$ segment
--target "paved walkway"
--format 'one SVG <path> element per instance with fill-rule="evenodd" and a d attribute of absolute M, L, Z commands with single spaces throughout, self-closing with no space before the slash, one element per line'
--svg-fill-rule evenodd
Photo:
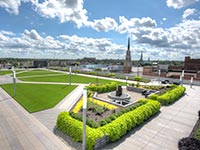
<path fill-rule="evenodd" d="M 117 142 L 109 144 L 102 149 L 105 150 L 110 149 L 119 150 L 129 149 L 138 150 L 177 150 L 177 144 L 180 138 L 189 136 L 198 118 L 198 110 L 200 110 L 200 87 L 194 85 L 192 89 L 186 85 L 187 90 L 186 95 L 172 105 L 166 107 L 162 107 L 160 113 L 145 124 L 137 128 L 129 133 Z"/>
<path fill-rule="evenodd" d="M 69 150 L 72 148 L 69 148 L 59 139 L 42 124 L 34 117 L 23 109 L 17 102 L 8 95 L 5 91 L 0 88 L 0 149 L 5 150 L 59 150 Z"/>

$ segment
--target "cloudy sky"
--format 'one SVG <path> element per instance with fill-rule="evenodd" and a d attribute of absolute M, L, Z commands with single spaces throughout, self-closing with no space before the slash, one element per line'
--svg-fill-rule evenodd
<path fill-rule="evenodd" d="M 127 37 L 131 37 L 131 52 L 133 60 L 138 60 L 142 51 L 145 59 L 148 59 L 149 56 L 151 60 L 184 60 L 184 57 L 189 55 L 194 58 L 200 58 L 200 0 L 111 0 L 0 0 L 0 57 L 31 58 L 48 58 L 73 59 L 87 57 L 95 57 L 98 59 L 108 58 L 119 59 L 124 59 L 127 46 Z"/>

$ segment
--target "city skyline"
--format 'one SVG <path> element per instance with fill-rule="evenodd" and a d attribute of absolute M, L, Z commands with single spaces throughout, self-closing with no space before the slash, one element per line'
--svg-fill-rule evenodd
<path fill-rule="evenodd" d="M 74 59 L 86 57 L 95 57 L 98 59 L 110 58 L 115 59 L 125 59 L 125 55 L 127 48 L 127 39 L 131 36 L 131 52 L 132 60 L 139 60 L 142 51 L 146 61 L 149 57 L 153 60 L 183 60 L 186 56 L 190 56 L 194 58 L 200 58 L 200 4 L 199 0 L 178 0 L 152 1 L 138 0 L 134 1 L 128 0 L 126 2 L 110 0 L 111 1 L 65 0 L 60 1 L 40 0 L 18 0 L 14 1 L 0 1 L 0 14 L 1 18 L 0 23 L 0 58 L 8 57 L 23 58 L 45 58 L 68 59 Z"/>

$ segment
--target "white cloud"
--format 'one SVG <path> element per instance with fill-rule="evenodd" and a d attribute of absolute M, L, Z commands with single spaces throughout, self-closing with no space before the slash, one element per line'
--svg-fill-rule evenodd
<path fill-rule="evenodd" d="M 0 2 L 0 6 L 4 8 L 5 8 L 6 11 L 12 14 L 17 15 L 18 15 L 19 11 L 19 6 L 20 8 L 21 3 L 30 2 L 35 3 L 33 2 L 37 0 L 1 0 Z"/>
<path fill-rule="evenodd" d="M 180 9 L 180 8 L 188 6 L 194 3 L 200 1 L 198 0 L 167 0 L 166 3 L 168 7 L 172 7 L 176 9 Z"/>
<path fill-rule="evenodd" d="M 190 9 L 186 9 L 183 14 L 182 17 L 184 19 L 188 18 L 187 17 L 192 15 L 196 12 L 198 11 L 195 9 L 188 8 Z"/>
<path fill-rule="evenodd" d="M 123 16 L 120 16 L 119 19 L 120 23 L 121 23 L 116 29 L 117 32 L 122 33 L 130 32 L 129 29 L 132 28 L 140 28 L 145 27 L 149 28 L 156 27 L 157 25 L 156 21 L 152 19 L 149 17 L 144 18 L 144 17 L 140 19 L 141 18 L 132 18 L 128 20 L 128 19 Z"/>
<path fill-rule="evenodd" d="M 108 17 L 105 17 L 107 18 L 97 20 L 91 21 L 87 23 L 87 26 L 89 26 L 98 31 L 101 31 L 106 32 L 110 30 L 114 30 L 118 25 L 116 21 L 112 18 Z"/>
<path fill-rule="evenodd" d="M 166 21 L 168 19 L 164 17 L 164 18 L 161 19 L 164 21 Z"/>
<path fill-rule="evenodd" d="M 37 12 L 44 17 L 49 18 L 58 18 L 61 23 L 66 22 L 74 22 L 76 23 L 78 28 L 79 28 L 86 23 L 88 18 L 87 15 L 87 10 L 83 8 L 83 0 L 58 0 L 60 1 L 54 0 L 45 0 L 44 2 L 35 4 Z"/>

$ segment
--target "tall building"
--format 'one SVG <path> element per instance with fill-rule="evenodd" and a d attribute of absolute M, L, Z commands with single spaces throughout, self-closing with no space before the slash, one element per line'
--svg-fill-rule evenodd
<path fill-rule="evenodd" d="M 139 67 L 140 66 L 144 64 L 143 57 L 143 52 L 141 52 L 141 56 L 138 62 Z"/>
<path fill-rule="evenodd" d="M 128 47 L 126 52 L 126 56 L 124 65 L 124 69 L 123 72 L 126 73 L 130 73 L 132 69 L 131 55 L 130 50 L 130 38 L 128 38 Z"/>

